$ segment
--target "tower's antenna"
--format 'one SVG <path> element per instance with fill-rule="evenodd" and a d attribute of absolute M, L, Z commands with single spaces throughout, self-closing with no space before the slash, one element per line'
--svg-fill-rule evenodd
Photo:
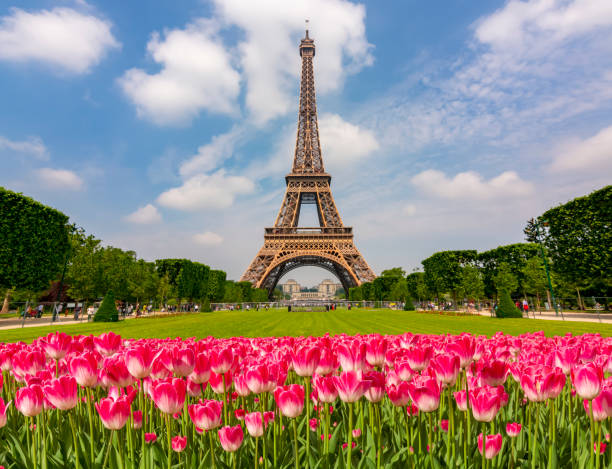
<path fill-rule="evenodd" d="M 309 19 L 305 19 L 305 23 L 306 37 L 308 40 L 309 36 Z"/>

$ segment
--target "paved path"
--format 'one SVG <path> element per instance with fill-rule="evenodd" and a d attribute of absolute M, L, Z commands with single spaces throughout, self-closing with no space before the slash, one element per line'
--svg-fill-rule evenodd
<path fill-rule="evenodd" d="M 566 321 L 590 322 L 612 324 L 612 314 L 604 314 L 598 315 L 594 313 L 574 312 L 565 312 L 561 313 L 557 316 L 554 311 L 529 311 L 529 319 L 534 319 Z M 490 311 L 482 311 L 478 314 L 482 316 L 490 316 Z"/>

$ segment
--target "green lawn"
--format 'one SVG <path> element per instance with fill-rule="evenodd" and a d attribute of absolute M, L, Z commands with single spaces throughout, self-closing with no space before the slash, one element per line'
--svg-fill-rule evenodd
<path fill-rule="evenodd" d="M 217 337 L 246 336 L 322 335 L 326 333 L 335 334 L 379 333 L 398 334 L 406 332 L 439 334 L 469 332 L 475 334 L 491 335 L 500 330 L 506 333 L 516 335 L 526 332 L 543 330 L 548 336 L 592 332 L 598 332 L 605 336 L 612 336 L 612 325 L 581 322 L 563 322 L 528 319 L 500 319 L 470 316 L 448 316 L 435 314 L 397 311 L 382 309 L 374 310 L 340 309 L 332 312 L 289 312 L 285 310 L 217 312 L 126 320 L 119 323 L 90 323 L 62 326 L 56 328 L 70 334 L 96 334 L 111 330 L 127 338 L 154 337 L 204 337 L 210 335 Z M 0 330 L 0 342 L 27 341 L 56 329 L 48 327 L 33 327 L 13 330 Z"/>

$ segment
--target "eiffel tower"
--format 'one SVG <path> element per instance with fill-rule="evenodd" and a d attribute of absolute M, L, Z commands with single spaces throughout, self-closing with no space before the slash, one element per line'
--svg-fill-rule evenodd
<path fill-rule="evenodd" d="M 292 172 L 285 177 L 287 187 L 284 199 L 273 228 L 265 228 L 264 244 L 240 280 L 249 281 L 257 287 L 267 289 L 270 295 L 281 277 L 289 271 L 304 266 L 319 266 L 329 271 L 338 277 L 347 295 L 350 288 L 375 279 L 374 274 L 354 244 L 352 228 L 344 226 L 335 204 L 330 187 L 331 176 L 324 169 L 319 138 L 313 70 L 313 58 L 315 54 L 315 46 L 306 29 L 305 38 L 301 40 L 299 51 L 302 61 L 297 137 Z M 316 204 L 319 227 L 297 227 L 302 204 Z"/>

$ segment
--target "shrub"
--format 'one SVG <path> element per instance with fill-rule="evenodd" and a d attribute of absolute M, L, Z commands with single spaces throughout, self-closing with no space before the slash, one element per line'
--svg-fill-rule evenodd
<path fill-rule="evenodd" d="M 411 298 L 409 297 L 407 297 L 404 306 L 404 310 L 407 311 L 415 311 L 415 308 Z"/>
<path fill-rule="evenodd" d="M 115 298 L 113 292 L 109 291 L 104 298 L 100 306 L 96 312 L 93 321 L 96 322 L 114 322 L 118 321 L 118 312 L 115 305 Z"/>
<path fill-rule="evenodd" d="M 522 314 L 516 307 L 512 300 L 508 291 L 504 290 L 500 292 L 500 301 L 498 305 L 497 309 L 495 313 L 498 318 L 521 318 Z"/>
<path fill-rule="evenodd" d="M 207 297 L 202 303 L 201 308 L 201 312 L 211 312 L 210 300 Z"/>

